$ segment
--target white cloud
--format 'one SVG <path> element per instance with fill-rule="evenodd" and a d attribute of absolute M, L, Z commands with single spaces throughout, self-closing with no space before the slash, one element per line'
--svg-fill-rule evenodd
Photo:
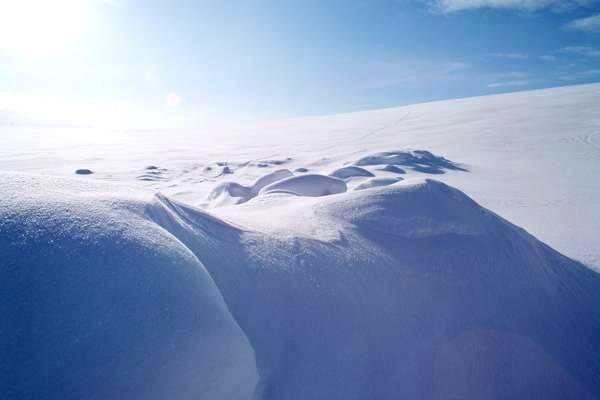
<path fill-rule="evenodd" d="M 567 26 L 567 28 L 570 29 L 591 32 L 600 32 L 600 14 L 596 14 L 588 17 L 577 19 L 571 22 Z"/>
<path fill-rule="evenodd" d="M 596 0 L 433 0 L 432 5 L 435 11 L 445 13 L 450 13 L 464 10 L 484 8 L 515 9 L 515 10 L 534 11 L 549 8 L 555 10 L 567 9 L 591 4 L 596 2 Z"/>
<path fill-rule="evenodd" d="M 558 78 L 564 81 L 575 81 L 585 79 L 589 79 L 598 76 L 600 76 L 600 69 L 596 68 L 595 69 L 591 69 L 582 71 L 575 71 L 568 74 L 563 74 Z"/>
<path fill-rule="evenodd" d="M 495 82 L 487 85 L 488 88 L 509 87 L 510 86 L 526 86 L 531 84 L 531 81 L 527 80 L 515 80 L 513 81 Z"/>
<path fill-rule="evenodd" d="M 598 49 L 587 46 L 570 46 L 560 49 L 561 52 L 570 54 L 574 54 L 587 57 L 600 57 L 600 50 Z"/>

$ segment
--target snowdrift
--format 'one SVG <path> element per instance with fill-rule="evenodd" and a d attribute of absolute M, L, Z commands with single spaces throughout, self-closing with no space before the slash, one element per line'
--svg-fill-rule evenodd
<path fill-rule="evenodd" d="M 0 202 L 1 305 L 2 391 L 18 397 L 104 398 L 127 394 L 126 398 L 331 399 L 501 399 L 592 399 L 600 396 L 600 277 L 587 267 L 560 254 L 450 186 L 431 180 L 409 180 L 358 191 L 331 191 L 345 183 L 337 178 L 304 175 L 275 182 L 275 189 L 241 205 L 215 209 L 212 215 L 159 194 L 151 199 L 115 194 L 114 188 L 43 177 L 0 175 L 4 195 Z M 307 193 L 316 179 L 316 197 L 297 197 L 294 192 Z"/>
<path fill-rule="evenodd" d="M 0 343 L 0 397 L 7 399 L 217 399 L 250 398 L 257 380 L 253 350 L 227 308 L 213 281 L 199 260 L 178 240 L 146 216 L 147 202 L 130 194 L 114 195 L 123 188 L 71 180 L 0 174 Z"/>
<path fill-rule="evenodd" d="M 220 206 L 241 204 L 250 200 L 258 195 L 262 189 L 276 182 L 293 176 L 292 172 L 286 169 L 280 169 L 267 174 L 261 177 L 251 186 L 245 186 L 235 182 L 225 182 L 216 186 L 209 195 L 207 205 L 209 207 L 216 207 Z"/>

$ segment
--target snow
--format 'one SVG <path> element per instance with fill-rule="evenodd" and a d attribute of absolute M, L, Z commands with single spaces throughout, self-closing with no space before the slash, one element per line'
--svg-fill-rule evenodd
<path fill-rule="evenodd" d="M 304 167 L 312 173 L 327 175 L 335 169 L 350 165 L 363 158 L 387 152 L 408 152 L 421 149 L 450 160 L 469 172 L 447 169 L 434 177 L 457 187 L 477 199 L 481 204 L 525 228 L 558 250 L 589 265 L 600 268 L 600 248 L 597 244 L 597 230 L 600 219 L 600 189 L 594 177 L 600 175 L 599 151 L 600 139 L 600 84 L 593 84 L 502 95 L 429 103 L 349 114 L 294 119 L 261 123 L 230 124 L 183 130 L 117 130 L 13 124 L 0 125 L 0 135 L 5 138 L 0 149 L 0 170 L 20 171 L 69 176 L 78 168 L 94 170 L 91 179 L 117 181 L 164 193 L 195 205 L 202 205 L 213 188 L 226 180 L 249 186 L 266 173 L 283 166 L 292 171 Z M 145 174 L 149 164 L 167 169 L 154 178 L 136 178 Z M 385 165 L 363 166 L 378 177 L 386 177 Z M 412 176 L 433 176 L 400 165 Z M 223 166 L 216 163 L 226 163 L 231 174 L 222 174 Z"/>
<path fill-rule="evenodd" d="M 281 169 L 265 175 L 257 180 L 254 184 L 251 189 L 251 193 L 255 196 L 264 188 L 276 182 L 293 176 L 293 173 L 286 169 Z"/>
<path fill-rule="evenodd" d="M 418 180 L 381 188 L 318 198 L 262 198 L 239 207 L 215 210 L 220 217 L 239 223 L 237 257 L 230 237 L 223 238 L 230 260 L 242 259 L 241 279 L 232 279 L 227 272 L 241 267 L 221 260 L 215 243 L 209 247 L 190 238 L 189 247 L 208 256 L 204 260 L 256 351 L 263 398 L 333 398 L 354 399 L 431 398 L 452 393 L 455 398 L 591 398 L 599 393 L 597 356 L 600 346 L 597 334 L 599 326 L 600 277 L 582 265 L 551 250 L 524 231 L 484 209 L 461 192 L 439 182 Z M 497 353 L 496 360 L 484 356 L 490 350 Z"/>
<path fill-rule="evenodd" d="M 406 172 L 405 170 L 395 165 L 387 165 L 379 170 L 383 171 L 390 172 L 401 174 L 405 174 Z"/>
<path fill-rule="evenodd" d="M 103 398 L 118 397 L 137 398 L 286 399 L 507 398 L 590 399 L 600 397 L 600 249 L 596 242 L 600 221 L 600 162 L 600 84 L 441 102 L 350 114 L 222 127 L 209 131 L 126 131 L 100 135 L 89 145 L 91 130 L 67 128 L 58 132 L 23 126 L 2 126 L 1 131 L 21 138 L 0 148 L 0 170 L 20 171 L 0 173 L 0 389 L 11 398 Z M 73 171 L 86 168 L 95 174 L 73 177 Z"/>
<path fill-rule="evenodd" d="M 216 207 L 228 205 L 234 205 L 243 203 L 257 196 L 263 188 L 283 179 L 293 176 L 292 172 L 286 169 L 280 169 L 262 176 L 252 186 L 246 186 L 233 182 L 225 182 L 220 184 L 215 187 L 208 197 L 208 202 L 204 204 L 207 207 Z"/>
<path fill-rule="evenodd" d="M 366 156 L 356 161 L 356 165 L 367 166 L 375 165 L 400 166 L 409 167 L 414 171 L 432 174 L 441 174 L 448 170 L 455 170 L 466 171 L 464 168 L 449 160 L 441 156 L 437 156 L 426 150 L 416 150 L 412 151 L 389 151 Z"/>
<path fill-rule="evenodd" d="M 362 190 L 377 187 L 390 185 L 400 181 L 403 178 L 398 178 L 393 177 L 389 178 L 373 178 L 356 186 L 353 190 Z"/>
<path fill-rule="evenodd" d="M 261 194 L 284 193 L 300 196 L 306 196 L 317 197 L 346 192 L 347 187 L 344 181 L 339 179 L 323 175 L 315 174 L 305 174 L 284 179 L 268 185 L 261 190 Z"/>
<path fill-rule="evenodd" d="M 376 175 L 362 168 L 355 166 L 347 166 L 349 167 L 344 167 L 334 170 L 330 175 L 341 179 L 345 179 L 355 177 L 372 177 Z"/>
<path fill-rule="evenodd" d="M 176 238 L 156 224 L 147 214 L 148 201 L 118 187 L 85 181 L 22 175 L 0 174 L 2 193 L 0 200 L 0 355 L 0 390 L 6 399 L 43 398 L 79 399 L 133 398 L 156 399 L 178 398 L 195 399 L 205 396 L 212 399 L 250 398 L 257 380 L 253 350 L 223 301 L 222 295 L 198 258 Z"/>

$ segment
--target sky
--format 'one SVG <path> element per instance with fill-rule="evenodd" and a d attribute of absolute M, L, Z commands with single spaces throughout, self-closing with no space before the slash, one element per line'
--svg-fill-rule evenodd
<path fill-rule="evenodd" d="M 0 121 L 21 118 L 33 120 L 54 120 L 66 123 L 196 126 L 214 120 L 259 120 L 360 111 L 428 101 L 594 82 L 600 82 L 600 0 L 238 0 L 233 2 L 200 0 L 0 0 Z"/>

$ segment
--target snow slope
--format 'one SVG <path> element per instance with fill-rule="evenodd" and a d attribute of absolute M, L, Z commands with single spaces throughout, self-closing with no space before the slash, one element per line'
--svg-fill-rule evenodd
<path fill-rule="evenodd" d="M 595 270 L 600 254 L 595 235 L 600 224 L 600 186 L 595 178 L 600 169 L 594 148 L 600 131 L 600 84 L 576 87 L 425 104 L 386 110 L 225 128 L 215 132 L 121 132 L 121 136 L 99 135 L 95 148 L 86 143 L 88 130 L 63 131 L 66 143 L 34 144 L 49 132 L 26 127 L 4 128 L 24 134 L 21 140 L 1 150 L 0 168 L 44 174 L 0 173 L 0 391 L 14 398 L 135 398 L 286 399 L 507 398 L 600 399 L 600 276 Z M 88 168 L 93 174 L 74 174 Z"/>
<path fill-rule="evenodd" d="M 208 127 L 189 130 L 126 131 L 13 125 L 0 126 L 0 137 L 4 138 L 0 151 L 0 170 L 8 170 L 72 176 L 77 169 L 91 169 L 95 174 L 79 177 L 124 182 L 164 193 L 197 205 L 205 204 L 209 194 L 217 185 L 227 181 L 249 186 L 267 173 L 284 168 L 293 171 L 298 168 L 325 175 L 370 156 L 410 149 L 423 149 L 462 165 L 468 172 L 450 169 L 428 168 L 428 172 L 420 172 L 409 165 L 404 168 L 409 176 L 432 176 L 459 188 L 485 206 L 525 228 L 558 250 L 589 265 L 600 267 L 600 247 L 597 240 L 597 230 L 600 225 L 600 186 L 596 178 L 600 173 L 600 83 L 502 95 L 430 103 L 358 113 L 258 123 Z M 386 170 L 389 165 L 365 166 L 379 178 L 399 175 Z M 350 190 L 361 182 L 349 182 Z"/>
<path fill-rule="evenodd" d="M 146 216 L 147 200 L 120 187 L 102 185 L 84 181 L 22 175 L 0 174 L 0 344 L 0 397 L 7 399 L 102 399 L 117 398 L 140 399 L 215 399 L 250 398 L 257 380 L 253 350 L 227 308 L 218 289 L 200 261 L 177 239 Z"/>

